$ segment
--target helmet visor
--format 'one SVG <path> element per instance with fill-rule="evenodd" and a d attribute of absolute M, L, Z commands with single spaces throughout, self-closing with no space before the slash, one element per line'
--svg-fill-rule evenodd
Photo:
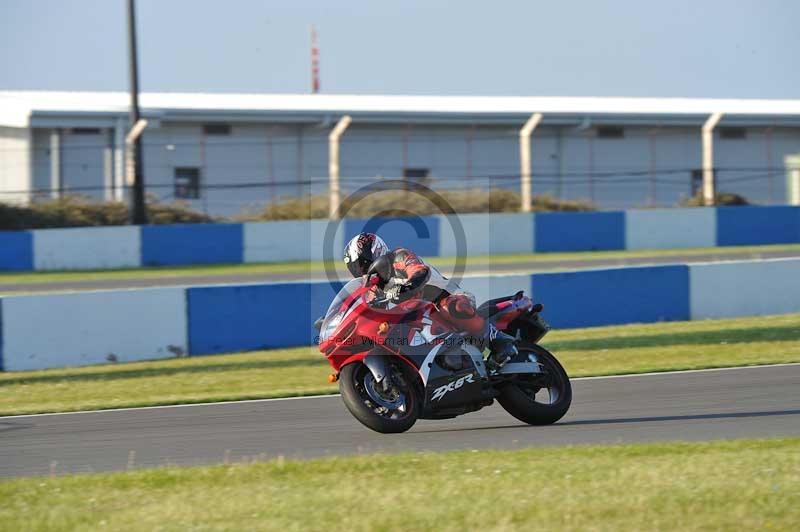
<path fill-rule="evenodd" d="M 365 275 L 370 266 L 372 261 L 364 258 L 361 258 L 354 261 L 347 262 L 347 267 L 349 271 L 353 277 L 360 277 Z"/>

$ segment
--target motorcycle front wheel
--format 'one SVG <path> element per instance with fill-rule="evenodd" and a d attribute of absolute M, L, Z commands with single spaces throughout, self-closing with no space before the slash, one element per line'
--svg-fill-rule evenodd
<path fill-rule="evenodd" d="M 540 375 L 524 375 L 505 385 L 497 399 L 501 406 L 510 414 L 519 420 L 532 425 L 546 425 L 555 423 L 566 414 L 571 404 L 572 396 L 571 384 L 568 375 L 555 356 L 537 344 L 522 342 L 518 347 L 521 358 L 527 359 L 529 354 L 534 355 L 543 368 L 544 373 Z"/>
<path fill-rule="evenodd" d="M 339 375 L 339 388 L 344 404 L 353 416 L 366 427 L 381 433 L 399 433 L 407 431 L 414 425 L 419 416 L 421 406 L 417 389 L 403 371 L 395 368 L 384 379 L 389 379 L 388 386 L 376 382 L 371 372 L 362 362 L 355 362 L 342 368 Z"/>

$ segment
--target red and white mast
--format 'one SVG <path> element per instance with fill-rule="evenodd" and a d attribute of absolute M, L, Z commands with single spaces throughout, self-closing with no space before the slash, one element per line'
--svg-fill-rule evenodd
<path fill-rule="evenodd" d="M 311 90 L 313 94 L 317 94 L 320 89 L 319 52 L 316 29 L 312 24 L 311 29 Z"/>

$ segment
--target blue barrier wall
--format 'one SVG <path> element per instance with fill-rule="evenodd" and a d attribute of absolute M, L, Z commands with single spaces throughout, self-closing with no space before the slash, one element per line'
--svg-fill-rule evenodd
<path fill-rule="evenodd" d="M 34 267 L 32 233 L 27 231 L 13 232 L 2 231 L 0 234 L 0 271 L 32 271 Z"/>
<path fill-rule="evenodd" d="M 440 233 L 439 225 L 441 220 L 436 217 L 404 217 L 402 218 L 373 218 L 365 220 L 357 219 L 347 219 L 344 224 L 346 237 L 346 241 L 351 237 L 361 232 L 370 232 L 379 233 L 390 248 L 405 247 L 413 250 L 423 256 L 438 256 L 440 247 L 439 237 Z"/>
<path fill-rule="evenodd" d="M 535 236 L 531 248 L 538 252 L 562 252 L 596 250 L 620 250 L 625 249 L 625 214 L 621 212 L 599 212 L 597 213 L 545 213 L 536 215 L 534 228 Z"/>
<path fill-rule="evenodd" d="M 717 245 L 722 246 L 780 244 L 800 242 L 800 208 L 785 206 L 773 207 L 729 207 L 717 209 Z"/>
<path fill-rule="evenodd" d="M 4 371 L 4 365 L 3 346 L 4 344 L 3 339 L 3 335 L 2 304 L 2 300 L 0 297 L 0 371 Z"/>
<path fill-rule="evenodd" d="M 243 235 L 243 228 L 241 224 L 178 224 L 158 226 L 142 226 L 141 231 L 142 266 L 156 266 L 204 264 L 242 263 L 244 246 Z"/>
<path fill-rule="evenodd" d="M 316 333 L 313 327 L 314 320 L 324 313 L 342 284 L 314 283 L 287 283 L 283 284 L 232 286 L 193 288 L 187 289 L 187 304 L 189 320 L 188 340 L 190 354 L 195 355 L 274 348 L 312 344 Z"/>
<path fill-rule="evenodd" d="M 688 248 L 695 247 L 800 243 L 800 207 L 776 206 L 637 210 L 624 212 L 503 214 L 469 214 L 456 217 L 465 232 L 468 256 L 541 252 L 564 252 L 602 250 Z M 256 262 L 317 261 L 323 260 L 324 240 L 330 222 L 325 220 L 227 224 L 195 224 L 0 232 L 0 271 L 119 268 L 125 267 Z M 409 247 L 425 257 L 452 256 L 458 251 L 452 221 L 446 215 L 362 220 L 347 219 L 339 223 L 328 247 L 338 261 L 345 242 L 362 230 L 378 231 L 391 247 Z"/>
<path fill-rule="evenodd" d="M 0 360 L 5 371 L 104 363 L 112 352 L 116 360 L 125 361 L 209 354 L 314 344 L 316 333 L 311 323 L 324 312 L 338 287 L 319 282 L 86 292 L 2 297 L 0 301 Z M 779 313 L 800 312 L 800 285 L 797 281 L 800 259 L 780 259 L 772 260 L 624 268 L 525 275 L 466 278 L 463 287 L 474 290 L 481 300 L 510 294 L 519 289 L 531 289 L 534 299 L 545 304 L 544 316 L 553 326 L 564 328 Z"/>
<path fill-rule="evenodd" d="M 689 271 L 686 265 L 637 267 L 555 273 L 533 274 L 533 298 L 546 304 L 545 316 L 554 327 L 570 328 L 642 322 L 688 320 L 690 315 L 689 302 Z"/>

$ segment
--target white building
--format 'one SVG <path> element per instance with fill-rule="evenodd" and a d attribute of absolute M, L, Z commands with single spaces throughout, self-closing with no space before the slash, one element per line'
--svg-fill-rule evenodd
<path fill-rule="evenodd" d="M 785 155 L 800 153 L 800 100 L 514 97 L 465 97 L 144 93 L 139 100 L 148 125 L 143 136 L 147 192 L 168 201 L 179 197 L 212 214 L 236 214 L 246 207 L 256 208 L 280 197 L 327 192 L 329 174 L 329 133 L 344 114 L 353 119 L 341 138 L 341 182 L 345 192 L 380 177 L 426 178 L 435 188 L 520 187 L 520 130 L 533 113 L 542 113 L 542 120 L 531 136 L 532 191 L 570 199 L 592 199 L 600 208 L 622 208 L 649 205 L 673 205 L 690 194 L 692 177 L 700 178 L 702 162 L 701 128 L 712 113 L 724 113 L 713 133 L 713 162 L 719 191 L 740 193 L 757 204 L 786 202 Z M 23 202 L 77 192 L 100 199 L 124 199 L 124 140 L 128 127 L 128 96 L 124 93 L 0 91 L 0 200 Z"/>

